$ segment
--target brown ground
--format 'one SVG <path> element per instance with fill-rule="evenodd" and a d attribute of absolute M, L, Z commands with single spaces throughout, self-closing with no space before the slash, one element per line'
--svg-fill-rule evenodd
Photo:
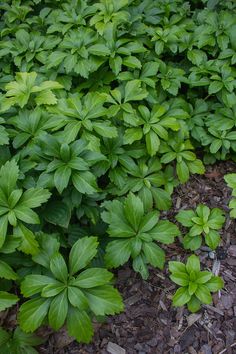
<path fill-rule="evenodd" d="M 187 354 L 229 354 L 236 353 L 236 234 L 235 220 L 230 220 L 228 216 L 223 230 L 221 247 L 215 252 L 209 253 L 205 246 L 198 252 L 204 267 L 223 277 L 225 282 L 225 287 L 220 293 L 214 295 L 212 306 L 204 306 L 198 314 L 191 314 L 184 308 L 175 309 L 171 307 L 171 296 L 175 289 L 175 285 L 170 281 L 166 270 L 162 272 L 153 268 L 148 281 L 144 281 L 132 270 L 127 266 L 118 271 L 117 285 L 123 296 L 126 307 L 125 313 L 108 318 L 105 324 L 95 324 L 96 332 L 93 341 L 90 345 L 79 345 L 67 336 L 64 331 L 51 335 L 48 342 L 40 350 L 41 354 L 55 353 L 60 354 L 85 354 L 89 353 L 96 354 L 148 354 L 176 353 Z M 228 203 L 230 196 L 230 191 L 224 182 L 223 177 L 225 173 L 236 172 L 236 165 L 228 162 L 209 167 L 205 176 L 193 176 L 187 184 L 181 186 L 175 191 L 172 211 L 167 213 L 163 213 L 163 217 L 173 218 L 180 208 L 192 208 L 201 202 L 205 203 L 210 207 L 219 207 L 228 212 Z M 166 247 L 167 260 L 185 260 L 187 256 L 179 244 Z"/>

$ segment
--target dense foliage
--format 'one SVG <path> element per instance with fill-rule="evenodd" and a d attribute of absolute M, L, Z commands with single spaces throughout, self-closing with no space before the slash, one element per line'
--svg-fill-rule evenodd
<path fill-rule="evenodd" d="M 31 332 L 46 322 L 56 330 L 66 324 L 69 333 L 79 341 L 89 342 L 93 332 L 91 322 L 92 317 L 121 312 L 123 308 L 120 296 L 113 286 L 112 275 L 106 268 L 115 268 L 131 260 L 134 269 L 144 278 L 148 278 L 148 265 L 163 269 L 165 262 L 165 252 L 157 243 L 170 244 L 180 233 L 177 226 L 162 217 L 160 212 L 171 208 L 171 196 L 176 185 L 187 182 L 191 174 L 204 174 L 204 164 L 236 157 L 236 118 L 236 5 L 235 1 L 207 0 L 117 0 L 7 0 L 0 3 L 0 58 L 0 311 L 8 308 L 20 301 L 19 322 L 21 328 L 11 336 L 2 330 L 1 335 L 4 339 L 21 337 L 31 346 L 38 342 L 22 335 L 22 331 Z M 220 242 L 218 231 L 225 219 L 219 210 L 198 206 L 196 211 L 181 211 L 176 219 L 191 230 L 184 238 L 184 248 L 194 250 L 204 241 L 214 250 Z M 209 300 L 209 283 L 213 281 L 209 274 L 199 288 L 198 272 L 181 304 L 191 301 L 198 310 L 199 301 L 207 302 L 201 293 L 203 286 Z M 236 183 L 228 176 L 227 183 L 234 188 Z M 236 209 L 234 198 L 230 207 Z M 180 304 L 174 296 L 174 305 Z"/>

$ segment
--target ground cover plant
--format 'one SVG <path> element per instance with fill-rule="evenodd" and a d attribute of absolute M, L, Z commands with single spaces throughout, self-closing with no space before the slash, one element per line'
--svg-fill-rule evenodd
<path fill-rule="evenodd" d="M 171 209 L 171 197 L 175 187 L 188 181 L 191 174 L 204 174 L 205 165 L 219 160 L 236 159 L 236 132 L 235 128 L 236 96 L 236 5 L 234 1 L 204 0 L 187 1 L 181 0 L 119 0 L 74 0 L 70 1 L 32 0 L 6 0 L 0 4 L 0 58 L 0 311 L 19 303 L 18 321 L 20 328 L 11 335 L 1 330 L 2 346 L 8 341 L 15 349 L 14 338 L 21 338 L 30 347 L 39 343 L 26 333 L 36 330 L 40 325 L 48 324 L 56 331 L 65 324 L 69 333 L 79 341 L 88 342 L 93 334 L 91 320 L 123 311 L 121 297 L 115 288 L 111 270 L 131 261 L 132 266 L 144 279 L 148 278 L 150 265 L 162 269 L 165 265 L 165 254 L 159 243 L 169 245 L 183 236 L 183 248 L 194 251 L 201 246 L 203 239 L 210 248 L 215 249 L 220 243 L 219 231 L 225 220 L 222 211 L 199 204 L 196 211 L 182 210 L 175 218 L 190 231 L 181 237 L 178 227 L 163 216 L 162 212 Z M 219 290 L 223 285 L 220 279 L 216 287 L 208 285 L 216 279 L 209 273 L 201 284 L 200 273 L 192 276 L 188 292 L 184 287 L 185 300 L 179 302 L 173 296 L 173 305 L 187 304 L 190 311 L 199 310 L 199 302 L 210 302 L 209 291 Z M 231 188 L 235 189 L 235 175 L 229 175 L 224 178 Z M 200 265 L 194 255 L 187 259 L 195 260 L 193 272 L 200 272 Z M 235 218 L 235 198 L 230 202 L 231 216 Z M 186 274 L 181 279 L 177 284 L 187 286 Z M 170 271 L 176 273 L 170 262 Z"/>

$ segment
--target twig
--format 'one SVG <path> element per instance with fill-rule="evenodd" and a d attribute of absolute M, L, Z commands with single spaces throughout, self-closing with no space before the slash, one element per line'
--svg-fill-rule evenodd
<path fill-rule="evenodd" d="M 225 353 L 228 349 L 228 348 L 227 348 L 226 348 L 220 352 L 218 353 L 221 354 Z M 234 342 L 234 343 L 230 345 L 230 349 L 231 348 L 235 346 L 236 346 L 236 342 Z"/>

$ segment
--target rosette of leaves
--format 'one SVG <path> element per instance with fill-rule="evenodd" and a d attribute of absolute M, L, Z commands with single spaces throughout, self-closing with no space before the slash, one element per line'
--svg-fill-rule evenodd
<path fill-rule="evenodd" d="M 51 10 L 51 12 L 46 17 L 46 21 L 49 26 L 46 33 L 53 33 L 58 32 L 63 34 L 63 35 L 73 28 L 77 29 L 79 25 L 86 26 L 86 19 L 92 15 L 95 10 L 92 5 L 88 6 L 88 0 L 75 1 L 77 0 L 73 0 L 67 3 L 65 2 L 61 3 L 61 8 L 58 7 Z"/>
<path fill-rule="evenodd" d="M 124 144 L 131 144 L 135 141 L 140 140 L 145 137 L 146 148 L 149 155 L 154 156 L 158 152 L 160 145 L 163 140 L 166 141 L 169 139 L 168 130 L 178 131 L 180 127 L 177 119 L 173 116 L 168 114 L 169 107 L 168 103 L 164 103 L 161 105 L 153 105 L 152 109 L 148 109 L 148 107 L 143 105 L 138 106 L 138 110 L 139 114 L 135 118 L 135 120 L 132 125 L 134 127 L 126 129 L 124 137 Z"/>
<path fill-rule="evenodd" d="M 1 103 L 0 110 L 4 111 L 8 110 L 11 106 L 17 105 L 23 108 L 30 101 L 32 107 L 32 104 L 41 105 L 53 105 L 57 103 L 57 99 L 55 95 L 51 90 L 64 88 L 60 83 L 55 81 L 51 81 L 37 82 L 37 72 L 26 73 L 28 72 L 19 72 L 15 75 L 16 80 L 8 83 L 5 88 L 6 92 L 4 98 Z"/>
<path fill-rule="evenodd" d="M 16 150 L 23 145 L 33 145 L 37 140 L 37 138 L 41 136 L 44 132 L 48 132 L 57 130 L 58 120 L 54 117 L 50 116 L 48 112 L 40 107 L 36 107 L 33 111 L 24 109 L 25 110 L 19 110 L 16 115 L 7 120 L 8 127 L 10 124 L 10 128 L 6 129 L 11 136 L 13 142 L 13 146 Z"/>
<path fill-rule="evenodd" d="M 110 237 L 116 239 L 109 242 L 106 248 L 106 252 L 105 259 L 106 263 L 109 268 L 118 267 L 126 263 L 131 257 L 132 261 L 133 269 L 141 274 L 142 278 L 147 279 L 149 274 L 148 271 L 148 264 L 162 269 L 165 261 L 165 252 L 157 245 L 155 241 L 165 244 L 169 244 L 174 242 L 174 238 L 180 234 L 176 225 L 166 220 L 159 220 L 159 211 L 145 212 L 143 203 L 141 199 L 131 192 L 123 202 L 118 200 L 108 201 L 104 203 L 105 210 L 102 214 L 102 218 L 109 226 L 107 231 Z"/>
<path fill-rule="evenodd" d="M 121 119 L 126 123 L 133 125 L 137 124 L 139 120 L 137 116 L 136 110 L 132 106 L 132 101 L 138 101 L 142 100 L 148 96 L 147 90 L 142 86 L 142 82 L 139 80 L 131 80 L 110 91 L 110 93 L 108 94 L 103 93 L 107 103 L 110 104 L 107 113 L 108 117 L 115 117 Z"/>
<path fill-rule="evenodd" d="M 29 71 L 34 65 L 34 60 L 36 59 L 40 61 L 40 56 L 41 52 L 45 51 L 50 51 L 61 41 L 60 38 L 51 35 L 47 36 L 43 36 L 38 32 L 35 31 L 33 32 L 26 31 L 25 29 L 19 29 L 15 34 L 15 39 L 11 41 L 6 40 L 2 43 L 2 47 L 6 50 L 1 54 L 7 55 L 11 55 L 14 59 L 14 64 L 18 67 L 20 71 Z"/>
<path fill-rule="evenodd" d="M 39 224 L 40 220 L 38 214 L 34 211 L 32 209 L 39 207 L 48 200 L 51 194 L 47 189 L 39 188 L 30 188 L 25 191 L 17 186 L 20 172 L 17 164 L 15 160 L 7 161 L 1 168 L 0 173 L 0 247 L 3 247 L 8 232 L 12 233 L 17 237 L 21 237 L 21 243 L 18 248 L 20 250 L 28 254 L 33 254 L 37 252 L 38 245 L 33 233 L 25 224 Z M 13 227 L 11 232 L 9 226 Z"/>
<path fill-rule="evenodd" d="M 224 180 L 225 180 L 229 188 L 230 187 L 232 190 L 232 196 L 235 197 L 231 199 L 229 203 L 229 208 L 231 209 L 230 211 L 230 215 L 232 218 L 236 218 L 236 183 L 236 175 L 235 173 L 231 173 L 224 176 Z"/>
<path fill-rule="evenodd" d="M 144 46 L 141 40 L 135 40 L 129 37 L 119 38 L 117 29 L 113 23 L 108 23 L 104 32 L 103 36 L 106 42 L 106 44 L 110 51 L 109 60 L 109 65 L 112 71 L 116 75 L 121 74 L 121 76 L 119 75 L 119 79 L 122 79 L 124 73 L 121 72 L 122 66 L 133 69 L 141 69 L 142 65 L 141 61 L 137 58 L 137 54 L 144 53 L 148 50 Z M 132 72 L 125 72 L 130 75 L 132 80 Z"/>
<path fill-rule="evenodd" d="M 95 26 L 95 27 L 99 34 L 103 34 L 104 32 L 111 23 L 116 26 L 127 23 L 130 19 L 130 15 L 128 11 L 126 11 L 126 7 L 128 6 L 129 2 L 128 0 L 121 0 L 118 2 L 115 0 L 109 0 L 108 2 L 105 0 L 103 0 L 98 3 L 94 4 L 95 11 L 96 9 L 95 14 L 91 17 L 90 22 L 89 21 L 90 26 Z"/>
<path fill-rule="evenodd" d="M 98 190 L 95 173 L 92 171 L 91 167 L 106 158 L 100 153 L 88 150 L 88 144 L 82 139 L 77 140 L 70 144 L 63 143 L 63 137 L 57 137 L 46 133 L 43 137 L 41 137 L 39 142 L 41 149 L 37 157 L 37 151 L 36 154 L 35 159 L 39 158 L 43 158 L 43 160 L 38 168 L 45 171 L 39 176 L 38 185 L 51 187 L 55 186 L 60 194 L 61 194 L 71 181 L 75 189 L 81 193 L 90 194 L 96 193 Z"/>
<path fill-rule="evenodd" d="M 171 261 L 169 263 L 169 270 L 171 273 L 170 277 L 172 281 L 181 286 L 175 293 L 172 299 L 174 306 L 178 307 L 187 304 L 189 311 L 193 312 L 197 312 L 200 308 L 202 304 L 208 304 L 212 303 L 212 299 L 211 292 L 215 292 L 223 288 L 224 284 L 222 279 L 218 276 L 214 276 L 211 272 L 207 271 L 200 271 L 200 262 L 198 256 L 192 255 L 187 259 L 186 266 L 183 262 Z"/>
<path fill-rule="evenodd" d="M 195 210 L 181 210 L 176 216 L 177 221 L 181 223 L 185 227 L 189 228 L 189 232 L 183 239 L 183 244 L 186 249 L 196 250 L 201 246 L 203 239 L 208 246 L 212 249 L 216 249 L 220 242 L 220 236 L 217 230 L 221 229 L 225 221 L 225 217 L 221 209 L 217 208 L 210 209 L 207 205 L 199 204 Z"/>
<path fill-rule="evenodd" d="M 144 205 L 145 210 L 151 210 L 154 204 L 158 210 L 168 210 L 171 205 L 171 196 L 173 189 L 179 182 L 174 177 L 174 172 L 172 166 L 168 166 L 164 169 L 158 158 L 140 158 L 135 160 L 128 156 L 121 156 L 119 160 L 122 169 L 117 168 L 114 175 L 109 176 L 116 186 L 108 190 L 115 195 L 124 195 L 128 192 L 137 192 Z"/>
<path fill-rule="evenodd" d="M 201 160 L 197 159 L 196 154 L 192 150 L 194 149 L 192 144 L 191 144 L 190 140 L 182 140 L 181 138 L 171 135 L 168 141 L 161 144 L 159 152 L 162 154 L 160 161 L 165 164 L 175 161 L 176 165 L 176 172 L 179 180 L 183 183 L 187 182 L 191 173 L 203 174 L 206 171 Z"/>
<path fill-rule="evenodd" d="M 57 67 L 59 71 L 61 71 L 65 70 L 67 74 L 71 74 L 75 73 L 78 74 L 84 78 L 88 78 L 89 74 L 97 70 L 103 63 L 107 59 L 103 59 L 110 54 L 109 50 L 106 46 L 100 38 L 99 40 L 98 34 L 91 28 L 81 26 L 75 30 L 71 30 L 65 34 L 64 38 L 58 46 L 57 49 L 50 54 L 47 61 L 47 69 Z"/>
<path fill-rule="evenodd" d="M 88 141 L 89 145 L 92 150 L 99 151 L 100 147 L 100 138 L 102 137 L 113 138 L 117 136 L 117 131 L 116 127 L 112 125 L 110 120 L 106 118 L 107 110 L 104 106 L 105 98 L 98 93 L 91 92 L 81 97 L 81 94 L 71 94 L 68 98 L 59 100 L 58 105 L 50 109 L 50 110 L 57 119 L 61 127 L 65 127 L 63 134 L 64 141 L 69 143 L 75 140 L 79 134 L 83 139 Z"/>
<path fill-rule="evenodd" d="M 6 331 L 4 328 L 0 327 L 0 349 L 2 353 L 7 354 L 37 354 L 38 352 L 34 347 L 39 345 L 46 341 L 45 340 L 34 334 L 25 333 L 18 327 L 12 332 Z"/>
<path fill-rule="evenodd" d="M 78 342 L 83 342 L 87 343 L 91 340 L 93 333 L 93 329 L 91 320 L 91 316 L 103 316 L 118 313 L 123 310 L 123 306 L 121 297 L 117 290 L 110 283 L 114 275 L 103 268 L 88 268 L 89 264 L 95 256 L 97 252 L 98 243 L 96 237 L 84 237 L 77 241 L 72 247 L 69 254 L 68 267 L 63 256 L 58 252 L 54 253 L 50 260 L 47 275 L 35 274 L 27 275 L 21 284 L 21 291 L 24 296 L 33 298 L 25 302 L 20 308 L 19 319 L 20 327 L 27 333 L 35 331 L 46 319 L 51 327 L 55 330 L 58 330 L 65 324 L 70 336 L 75 337 Z"/>

